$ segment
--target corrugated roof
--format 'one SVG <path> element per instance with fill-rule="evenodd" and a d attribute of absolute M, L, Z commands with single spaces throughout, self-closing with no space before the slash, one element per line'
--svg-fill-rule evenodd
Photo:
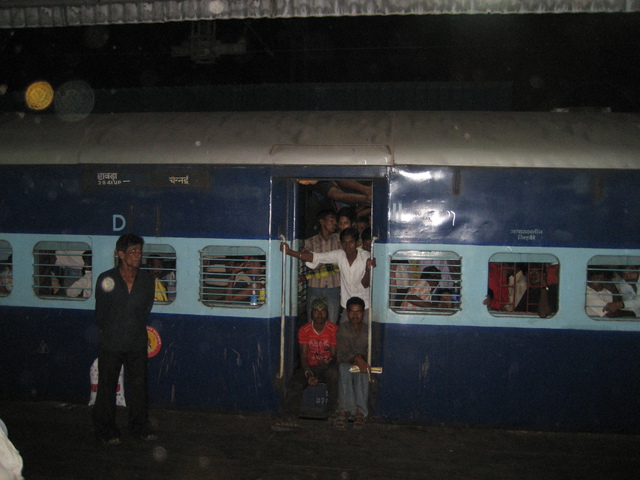
<path fill-rule="evenodd" d="M 223 19 L 319 17 L 344 16 L 403 15 L 472 14 L 593 13 L 628 13 L 640 11 L 640 0 L 156 0 L 134 1 L 102 0 L 0 0 L 0 28 L 24 28 L 154 23 Z"/>

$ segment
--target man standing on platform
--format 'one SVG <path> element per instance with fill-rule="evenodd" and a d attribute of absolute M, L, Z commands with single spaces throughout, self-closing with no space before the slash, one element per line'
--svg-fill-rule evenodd
<path fill-rule="evenodd" d="M 98 362 L 98 386 L 93 414 L 93 423 L 97 439 L 108 445 L 119 445 L 121 433 L 116 424 L 116 394 L 121 367 L 124 365 L 128 383 L 129 428 L 134 435 L 146 440 L 156 440 L 156 436 L 150 428 L 148 416 L 147 370 L 147 349 L 148 342 L 146 322 L 154 302 L 154 279 L 150 273 L 140 269 L 144 240 L 136 234 L 124 234 L 117 240 L 116 249 L 119 260 L 118 266 L 101 274 L 96 282 L 96 319 L 100 334 L 100 352 Z"/>

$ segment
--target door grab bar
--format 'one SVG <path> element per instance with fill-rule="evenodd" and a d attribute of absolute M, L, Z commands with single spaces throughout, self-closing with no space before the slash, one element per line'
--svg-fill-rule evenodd
<path fill-rule="evenodd" d="M 285 316 L 286 294 L 286 256 L 285 252 L 282 252 L 282 279 L 281 302 L 280 341 L 280 361 L 278 379 L 282 379 L 284 376 L 284 367 L 285 345 Z M 280 235 L 281 242 L 286 242 L 286 238 L 284 235 Z"/>

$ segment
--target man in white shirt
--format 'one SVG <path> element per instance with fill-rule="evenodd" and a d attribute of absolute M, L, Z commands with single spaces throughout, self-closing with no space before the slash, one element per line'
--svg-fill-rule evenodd
<path fill-rule="evenodd" d="M 604 282 L 606 277 L 604 272 L 597 270 L 589 270 L 587 275 L 586 300 L 585 308 L 588 315 L 594 317 L 604 317 L 608 314 L 605 310 L 606 305 L 613 301 L 612 293 L 608 290 L 604 289 Z"/>
<path fill-rule="evenodd" d="M 614 275 L 613 281 L 617 288 L 619 295 L 616 300 L 610 302 L 605 306 L 605 310 L 610 314 L 615 314 L 621 310 L 631 311 L 635 317 L 640 316 L 640 296 L 638 293 L 638 280 L 640 272 L 639 267 L 634 265 L 627 265 L 622 271 Z M 620 316 L 618 315 L 606 315 L 609 316 Z"/>
<path fill-rule="evenodd" d="M 341 305 L 344 310 L 340 322 L 346 321 L 346 301 L 352 297 L 361 297 L 365 302 L 365 313 L 370 307 L 370 294 L 369 289 L 371 278 L 370 270 L 375 266 L 375 259 L 370 258 L 370 253 L 365 250 L 356 248 L 359 236 L 357 228 L 349 227 L 341 232 L 340 237 L 341 249 L 320 253 L 295 251 L 290 249 L 287 243 L 282 243 L 282 251 L 286 254 L 306 262 L 307 267 L 314 269 L 320 264 L 338 264 L 340 271 Z"/>

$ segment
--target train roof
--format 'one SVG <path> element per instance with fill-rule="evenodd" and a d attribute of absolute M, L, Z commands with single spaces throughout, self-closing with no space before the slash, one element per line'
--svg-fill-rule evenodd
<path fill-rule="evenodd" d="M 4 114 L 0 119 L 0 164 L 251 164 L 274 165 L 419 165 L 615 169 L 640 169 L 640 115 L 585 112 L 425 112 L 418 111 L 300 112 L 214 112 L 97 114 L 73 121 L 51 114 Z"/>

